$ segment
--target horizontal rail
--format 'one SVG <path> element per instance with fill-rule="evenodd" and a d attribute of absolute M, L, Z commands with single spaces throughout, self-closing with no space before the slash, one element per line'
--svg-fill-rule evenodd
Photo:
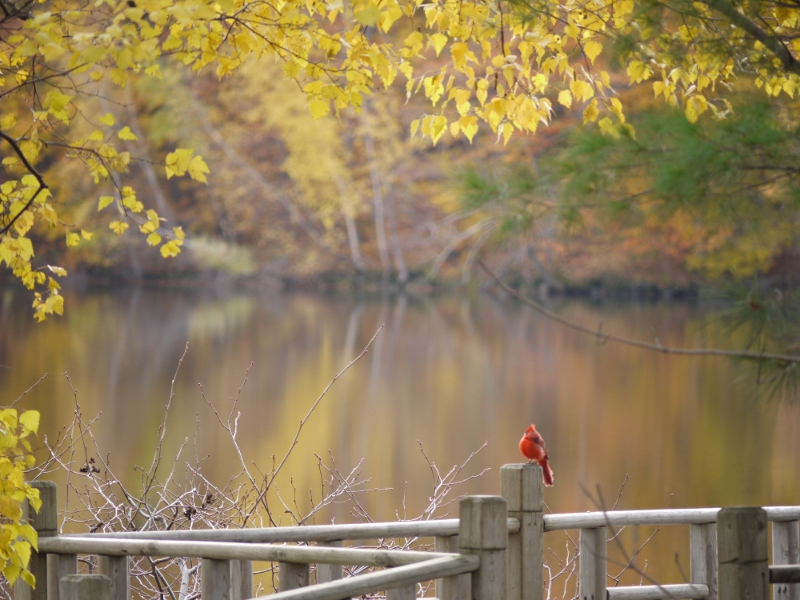
<path fill-rule="evenodd" d="M 135 556 L 192 557 L 222 560 L 243 560 L 354 565 L 380 567 L 390 567 L 414 564 L 434 558 L 450 558 L 459 556 L 458 554 L 411 551 L 294 546 L 216 542 L 205 542 L 97 539 L 58 536 L 38 539 L 38 551 L 44 554 L 96 554 L 106 556 Z"/>
<path fill-rule="evenodd" d="M 716 522 L 719 508 L 701 508 L 699 509 L 675 509 L 641 510 L 551 514 L 544 515 L 544 531 L 550 531 L 572 529 L 582 529 L 608 526 L 613 527 L 651 525 L 703 524 Z M 782 507 L 764 507 L 769 521 L 785 521 L 800 520 L 800 506 Z"/>
<path fill-rule="evenodd" d="M 674 584 L 670 585 L 634 586 L 616 587 L 607 589 L 607 595 L 609 600 L 651 600 L 674 599 L 702 599 L 707 597 L 709 593 L 709 589 L 707 585 L 699 584 Z"/>
<path fill-rule="evenodd" d="M 141 531 L 133 532 L 117 532 L 71 535 L 61 537 L 98 539 L 99 538 L 186 541 L 204 541 L 252 543 L 327 542 L 333 541 L 411 537 L 429 537 L 458 535 L 459 519 L 446 519 L 430 521 L 373 523 L 340 525 L 278 527 L 264 528 L 212 530 Z M 519 531 L 519 520 L 511 517 L 508 521 L 508 531 L 514 533 Z"/>
<path fill-rule="evenodd" d="M 778 565 L 778 566 L 769 566 L 769 573 L 770 583 L 775 584 L 785 584 L 800 583 L 800 565 Z"/>
<path fill-rule="evenodd" d="M 481 560 L 475 555 L 459 555 L 453 558 L 439 558 L 412 565 L 352 577 L 336 581 L 270 595 L 268 600 L 340 600 L 344 598 L 356 597 L 376 591 L 409 585 L 424 581 L 471 572 L 478 569 Z"/>

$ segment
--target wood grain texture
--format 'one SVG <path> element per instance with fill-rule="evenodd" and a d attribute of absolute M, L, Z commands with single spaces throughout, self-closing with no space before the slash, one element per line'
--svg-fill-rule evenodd
<path fill-rule="evenodd" d="M 68 575 L 61 579 L 59 583 L 59 596 L 64 600 L 111 600 L 111 580 L 107 577 L 103 575 Z"/>
<path fill-rule="evenodd" d="M 722 509 L 719 514 L 717 530 L 718 542 L 718 591 L 720 599 L 729 600 L 767 600 L 769 593 L 767 525 L 767 515 L 763 509 L 755 507 L 731 507 Z"/>
<path fill-rule="evenodd" d="M 692 583 L 705 585 L 708 589 L 708 600 L 718 600 L 717 538 L 717 526 L 714 522 L 705 524 L 690 524 L 690 577 Z"/>

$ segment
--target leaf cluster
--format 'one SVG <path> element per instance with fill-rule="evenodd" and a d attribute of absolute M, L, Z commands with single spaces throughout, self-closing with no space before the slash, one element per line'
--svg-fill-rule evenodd
<path fill-rule="evenodd" d="M 35 462 L 28 437 L 38 430 L 40 414 L 36 411 L 30 410 L 20 413 L 14 408 L 0 409 L 0 567 L 5 578 L 12 584 L 19 576 L 32 587 L 35 583 L 35 578 L 27 569 L 32 549 L 37 547 L 37 534 L 31 525 L 26 522 L 27 516 L 22 513 L 25 501 L 29 502 L 31 507 L 38 511 L 41 505 L 38 492 L 25 481 L 25 471 L 33 466 Z"/>

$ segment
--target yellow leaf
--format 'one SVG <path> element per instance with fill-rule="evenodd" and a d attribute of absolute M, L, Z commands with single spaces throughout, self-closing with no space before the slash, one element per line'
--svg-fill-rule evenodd
<path fill-rule="evenodd" d="M 98 211 L 102 210 L 106 207 L 110 205 L 114 200 L 115 199 L 111 196 L 102 196 L 99 200 L 98 207 Z"/>
<path fill-rule="evenodd" d="M 147 238 L 146 239 L 147 243 L 151 246 L 155 246 L 161 243 L 161 236 L 158 234 L 154 232 L 154 233 L 149 234 Z"/>
<path fill-rule="evenodd" d="M 568 90 L 562 90 L 558 96 L 558 102 L 564 106 L 570 108 L 572 104 L 572 93 Z"/>
<path fill-rule="evenodd" d="M 95 130 L 87 137 L 87 141 L 102 141 L 104 137 L 104 134 L 99 130 Z"/>
<path fill-rule="evenodd" d="M 471 143 L 474 137 L 478 130 L 478 122 L 477 117 L 470 115 L 468 116 L 462 116 L 459 121 L 462 131 Z"/>
<path fill-rule="evenodd" d="M 439 55 L 446 44 L 448 40 L 447 36 L 441 33 L 436 33 L 430 36 L 430 41 L 433 45 L 437 56 Z"/>
<path fill-rule="evenodd" d="M 118 137 L 123 140 L 134 141 L 138 139 L 132 132 L 129 127 L 130 126 L 126 126 L 117 133 Z"/>
<path fill-rule="evenodd" d="M 330 107 L 329 102 L 317 99 L 315 99 L 310 101 L 309 106 L 311 114 L 314 119 L 318 119 L 323 117 L 329 113 Z"/>
<path fill-rule="evenodd" d="M 381 12 L 376 6 L 369 6 L 369 7 L 355 13 L 354 17 L 357 22 L 365 26 L 373 26 L 380 20 Z"/>
<path fill-rule="evenodd" d="M 596 100 L 593 100 L 586 108 L 583 113 L 583 123 L 595 122 L 599 114 Z"/>
<path fill-rule="evenodd" d="M 435 145 L 444 133 L 447 128 L 447 118 L 443 115 L 437 115 L 433 120 L 430 133 L 432 140 Z"/>
<path fill-rule="evenodd" d="M 647 79 L 651 76 L 652 72 L 647 65 L 639 61 L 634 60 L 629 63 L 627 71 L 632 83 L 637 83 Z"/>
<path fill-rule="evenodd" d="M 100 122 L 107 126 L 111 127 L 114 126 L 115 122 L 115 118 L 114 117 L 111 113 L 107 113 L 107 114 L 99 118 Z"/>
<path fill-rule="evenodd" d="M 65 276 L 68 274 L 67 273 L 66 269 L 57 266 L 47 265 L 47 268 L 53 273 L 59 276 Z"/>
<path fill-rule="evenodd" d="M 164 258 L 177 256 L 180 252 L 180 244 L 175 240 L 170 240 L 160 247 L 160 252 Z"/>
<path fill-rule="evenodd" d="M 19 417 L 19 421 L 23 428 L 24 428 L 31 432 L 37 432 L 39 427 L 40 419 L 40 413 L 35 410 L 27 410 L 22 413 Z"/>
<path fill-rule="evenodd" d="M 0 118 L 0 130 L 4 130 L 9 129 L 15 125 L 17 121 L 17 117 L 13 114 L 9 114 Z"/>
<path fill-rule="evenodd" d="M 77 246 L 80 241 L 80 237 L 78 233 L 72 232 L 68 232 L 66 235 L 66 246 L 71 247 Z"/>
<path fill-rule="evenodd" d="M 210 172 L 208 166 L 200 155 L 193 157 L 190 161 L 188 167 L 188 171 L 191 178 L 202 183 L 207 183 L 207 178 L 204 176 Z"/>
<path fill-rule="evenodd" d="M 94 234 L 90 232 L 84 231 L 86 230 L 81 229 L 81 236 L 86 240 L 90 240 L 92 239 Z"/>
<path fill-rule="evenodd" d="M 598 55 L 602 52 L 603 48 L 602 44 L 596 41 L 592 40 L 585 43 L 583 47 L 584 49 L 584 53 L 590 61 L 593 64 Z"/>
<path fill-rule="evenodd" d="M 118 235 L 123 234 L 129 227 L 128 223 L 116 220 L 109 223 L 109 228 L 113 231 Z"/>

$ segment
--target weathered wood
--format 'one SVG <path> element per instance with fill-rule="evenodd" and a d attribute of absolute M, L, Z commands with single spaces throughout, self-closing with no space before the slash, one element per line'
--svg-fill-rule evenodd
<path fill-rule="evenodd" d="M 471 577 L 468 573 L 444 578 L 436 579 L 435 584 L 436 595 L 439 600 L 471 600 Z M 454 536 L 437 536 L 434 541 L 434 551 L 446 553 L 458 552 L 459 546 L 459 539 L 457 535 Z"/>
<path fill-rule="evenodd" d="M 800 563 L 800 523 L 796 521 L 775 521 L 772 525 L 772 565 L 792 565 Z M 778 583 L 773 586 L 773 600 L 800 600 L 800 585 L 789 583 Z"/>
<path fill-rule="evenodd" d="M 60 589 L 59 584 L 60 580 L 67 576 L 77 574 L 78 570 L 77 554 L 48 554 L 46 558 L 47 562 L 47 600 L 59 600 Z"/>
<path fill-rule="evenodd" d="M 231 566 L 229 561 L 204 558 L 200 560 L 201 592 L 201 596 L 202 600 L 230 600 L 231 578 Z"/>
<path fill-rule="evenodd" d="M 245 600 L 251 597 L 253 592 L 253 570 L 252 561 L 248 560 L 230 560 L 230 600 Z"/>
<path fill-rule="evenodd" d="M 336 564 L 327 564 L 319 563 L 316 568 L 316 579 L 317 583 L 324 583 L 341 579 L 343 575 L 342 565 Z M 344 545 L 342 539 L 319 544 L 331 547 L 341 548 Z"/>
<path fill-rule="evenodd" d="M 95 539 L 61 536 L 40 540 L 40 551 L 55 554 L 100 554 L 112 556 L 157 556 L 209 558 L 219 560 L 254 560 L 258 561 L 324 563 L 386 567 L 406 565 L 430 559 L 438 555 L 429 552 L 368 549 L 314 547 L 216 542 L 152 541 L 142 540 Z"/>
<path fill-rule="evenodd" d="M 280 591 L 287 591 L 309 586 L 309 565 L 305 563 L 279 562 L 279 581 Z"/>
<path fill-rule="evenodd" d="M 107 577 L 103 575 L 77 575 L 73 574 L 64 577 L 59 583 L 59 597 L 65 600 L 111 600 L 111 580 Z"/>
<path fill-rule="evenodd" d="M 671 509 L 616 511 L 581 513 L 544 514 L 544 531 L 591 528 L 606 526 L 617 528 L 624 526 L 699 524 L 716 522 L 720 508 L 704 508 L 700 509 Z M 790 507 L 764 507 L 769 521 L 783 521 L 800 519 L 800 505 Z"/>
<path fill-rule="evenodd" d="M 40 539 L 57 535 L 57 488 L 55 482 L 45 481 L 33 481 L 30 486 L 38 490 L 42 505 L 38 513 L 31 508 L 27 500 L 23 502 L 22 510 L 23 517 L 37 532 Z M 33 589 L 20 578 L 14 583 L 13 594 L 15 600 L 46 600 L 48 595 L 47 574 L 47 559 L 45 554 L 33 551 L 29 562 L 28 569 L 34 576 L 37 585 Z"/>
<path fill-rule="evenodd" d="M 218 541 L 246 543 L 324 542 L 342 540 L 385 539 L 417 537 L 427 537 L 457 535 L 459 528 L 459 519 L 445 519 L 432 521 L 394 522 L 313 526 L 296 526 L 242 529 L 116 532 L 72 535 L 64 537 L 77 538 L 106 539 L 140 539 L 170 541 Z M 514 519 L 509 519 L 507 524 L 510 531 L 516 531 L 520 524 Z"/>
<path fill-rule="evenodd" d="M 643 600 L 682 599 L 693 600 L 706 598 L 709 590 L 707 586 L 698 584 L 673 584 L 660 586 L 628 586 L 624 587 L 608 588 L 607 592 L 609 600 Z"/>
<path fill-rule="evenodd" d="M 705 585 L 708 589 L 707 600 L 717 600 L 718 596 L 717 587 L 717 526 L 714 522 L 705 524 L 690 524 L 690 575 L 692 583 Z"/>
<path fill-rule="evenodd" d="M 769 568 L 770 582 L 774 584 L 796 584 L 800 583 L 800 564 L 796 564 L 794 565 L 790 565 L 772 566 Z"/>
<path fill-rule="evenodd" d="M 606 600 L 606 585 L 607 539 L 605 526 L 580 530 L 579 547 L 579 595 L 581 600 Z"/>
<path fill-rule="evenodd" d="M 269 600 L 340 600 L 344 598 L 357 597 L 369 593 L 433 579 L 475 571 L 480 565 L 480 558 L 471 554 L 453 557 L 439 558 L 417 564 L 397 567 L 323 584 L 276 594 L 269 596 Z"/>
<path fill-rule="evenodd" d="M 718 519 L 718 594 L 722 600 L 767 600 L 769 583 L 768 569 L 767 517 L 764 509 L 753 507 L 730 507 L 721 510 Z"/>
<path fill-rule="evenodd" d="M 416 600 L 416 584 L 409 584 L 404 586 L 392 588 L 386 590 L 386 600 Z"/>
<path fill-rule="evenodd" d="M 98 568 L 99 574 L 107 576 L 111 583 L 111 600 L 130 600 L 130 575 L 129 558 L 125 556 L 119 557 L 104 556 L 100 554 Z"/>
<path fill-rule="evenodd" d="M 543 490 L 542 469 L 538 464 L 508 464 L 501 467 L 501 493 L 508 503 L 508 517 L 519 519 L 520 527 L 518 532 L 508 534 L 507 568 L 507 600 L 543 600 L 543 556 L 544 550 L 542 509 L 543 505 Z"/>
<path fill-rule="evenodd" d="M 461 553 L 477 555 L 480 559 L 480 568 L 472 573 L 471 582 L 471 590 L 472 600 L 498 600 L 506 597 L 507 502 L 502 496 L 469 496 L 461 499 L 459 506 L 460 515 L 459 546 Z"/>

